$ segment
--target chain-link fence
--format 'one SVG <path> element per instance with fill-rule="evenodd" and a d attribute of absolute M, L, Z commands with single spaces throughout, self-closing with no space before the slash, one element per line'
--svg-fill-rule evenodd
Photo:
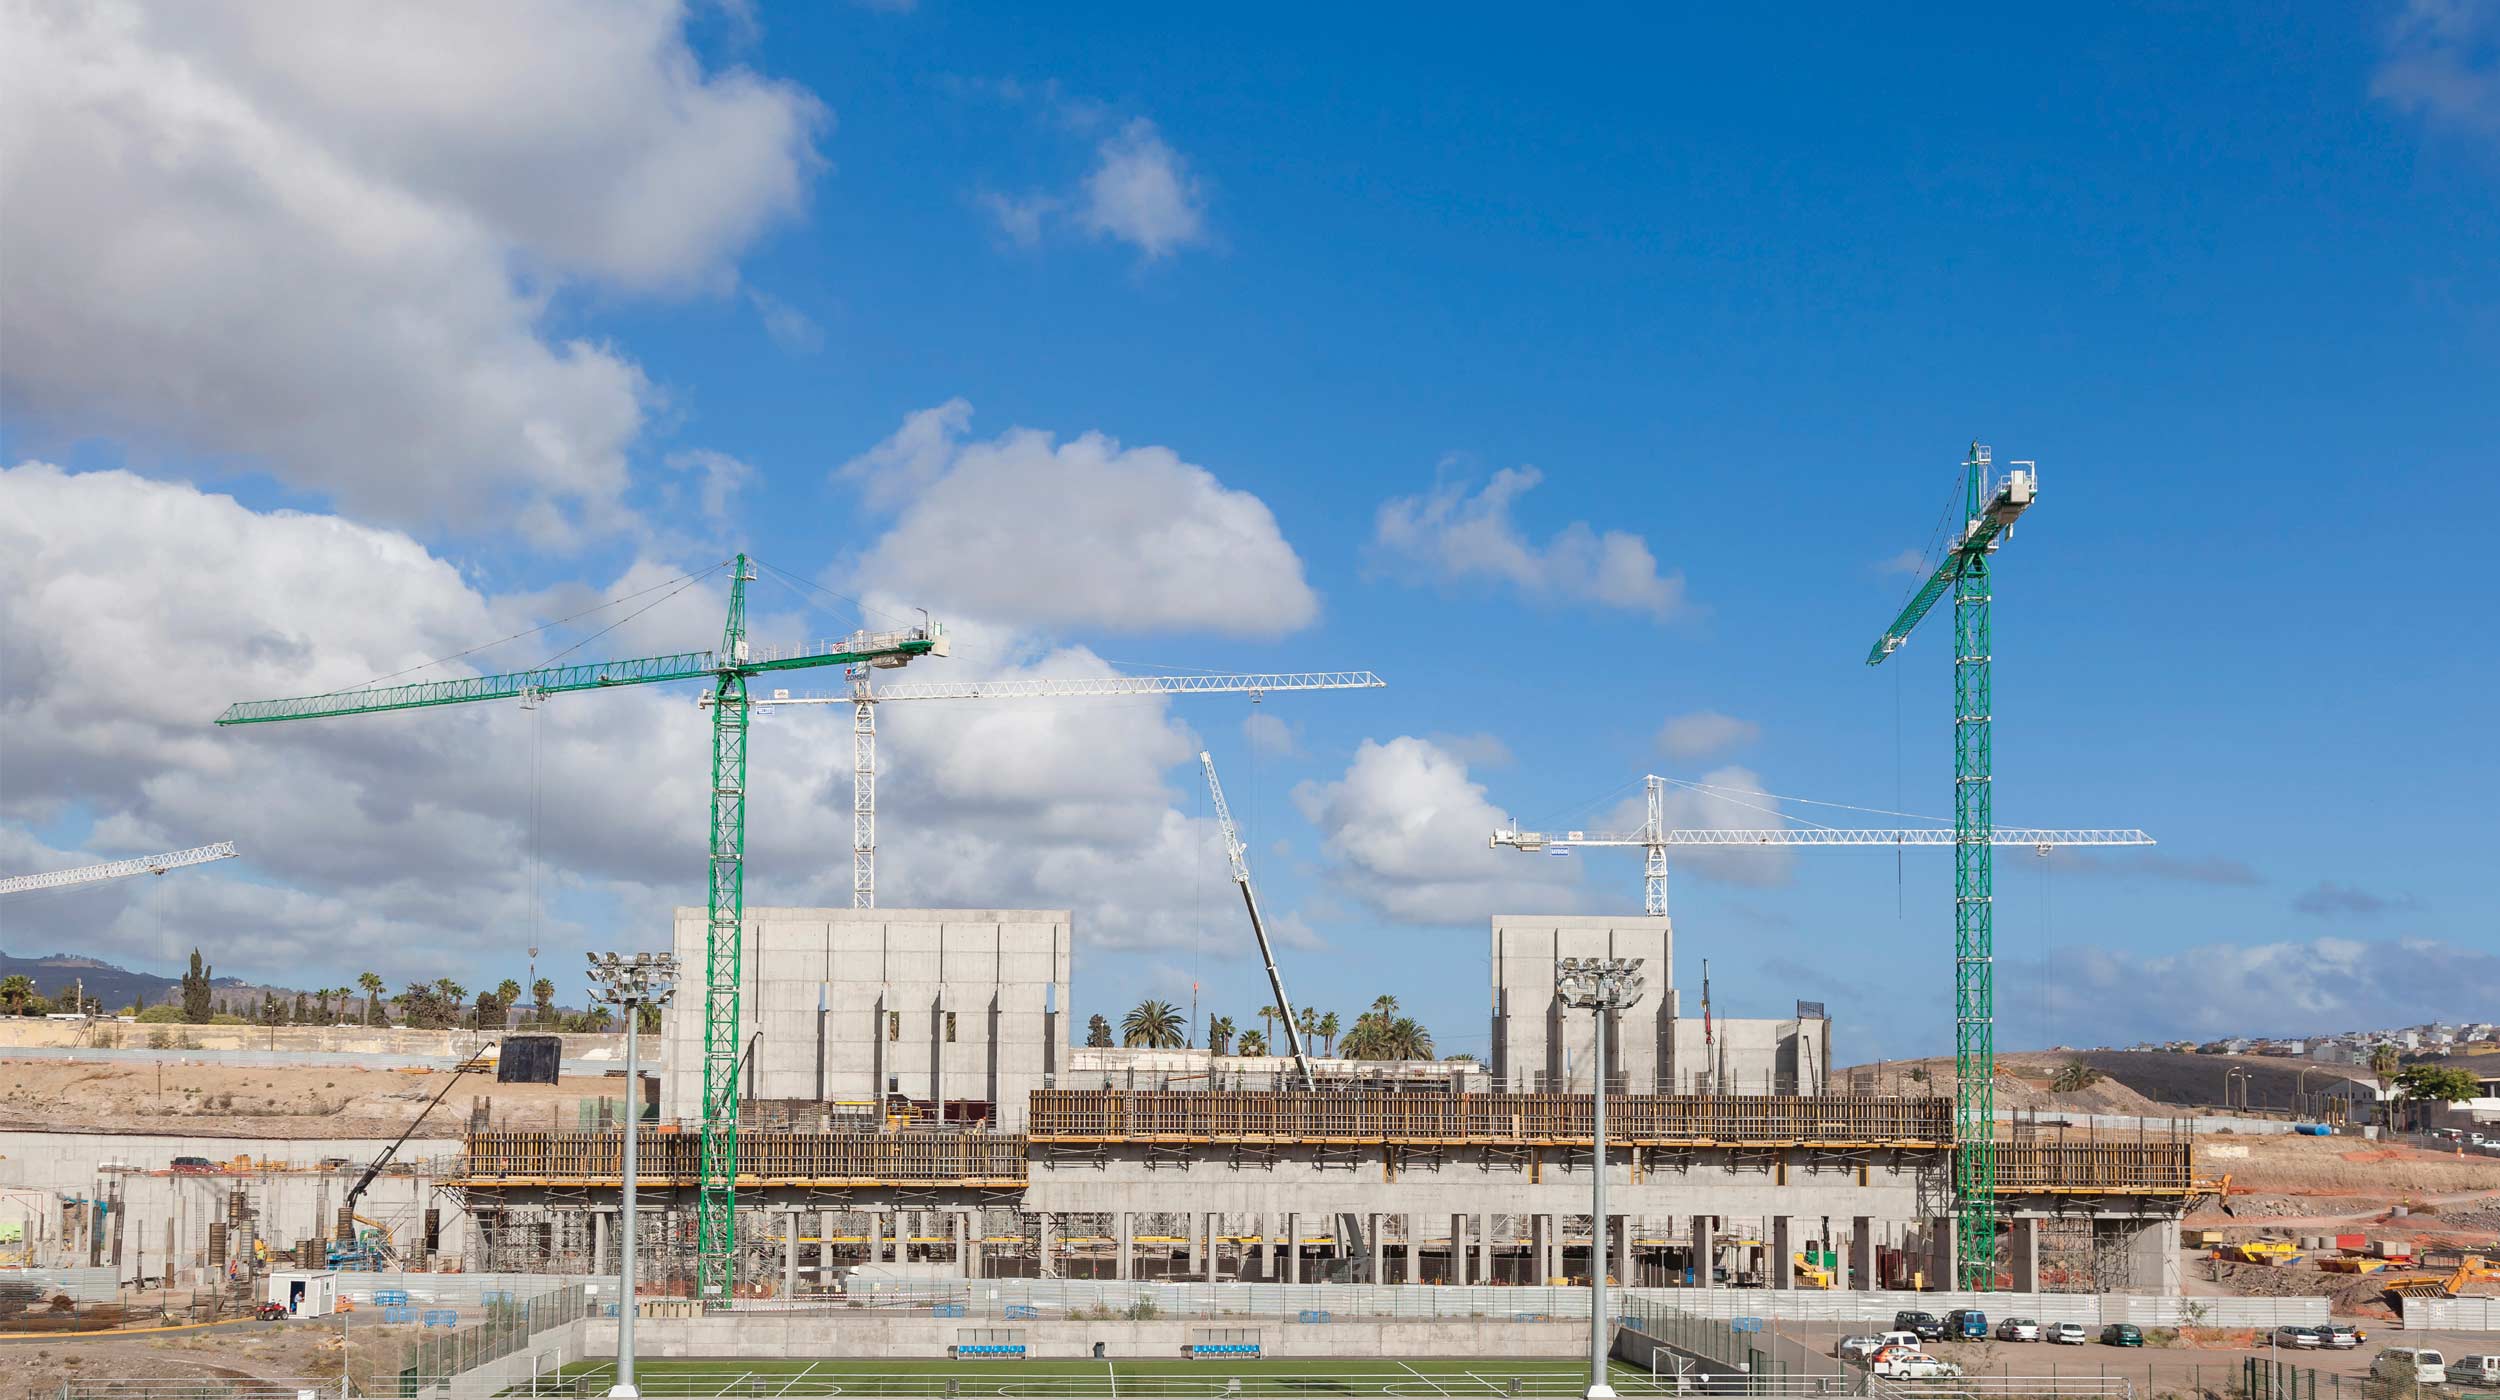
<path fill-rule="evenodd" d="M 451 1381 L 472 1370 L 527 1348 L 533 1335 L 591 1316 L 592 1300 L 588 1288 L 574 1284 L 526 1298 L 488 1297 L 476 1322 L 455 1327 L 439 1336 L 420 1337 L 399 1366 L 399 1395 L 412 1398 L 425 1386 Z M 429 1322 L 421 1313 L 399 1320 Z"/>

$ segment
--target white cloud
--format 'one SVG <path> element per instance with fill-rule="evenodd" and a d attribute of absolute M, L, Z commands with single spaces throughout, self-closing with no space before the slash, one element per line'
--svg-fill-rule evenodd
<path fill-rule="evenodd" d="M 1135 118 L 1098 145 L 1096 168 L 1086 177 L 1080 219 L 1090 232 L 1132 244 L 1149 258 L 1158 258 L 1204 239 L 1204 187 L 1149 119 Z"/>
<path fill-rule="evenodd" d="M 1429 742 L 1458 759 L 1472 769 L 1507 768 L 1515 762 L 1515 757 L 1505 742 L 1491 732 L 1478 732 L 1459 734 L 1437 732 L 1426 736 Z"/>
<path fill-rule="evenodd" d="M 1470 493 L 1462 482 L 1437 485 L 1427 493 L 1388 500 L 1377 512 L 1374 544 L 1382 555 L 1410 573 L 1448 583 L 1486 580 L 1511 584 L 1529 597 L 1548 602 L 1588 602 L 1668 620 L 1686 608 L 1682 575 L 1661 576 L 1656 559 L 1641 535 L 1616 530 L 1598 532 L 1583 521 L 1569 524 L 1541 547 L 1529 543 L 1511 516 L 1513 503 L 1543 480 L 1533 467 L 1497 471 L 1479 492 Z"/>
<path fill-rule="evenodd" d="M 676 293 L 731 284 L 733 258 L 761 229 L 799 207 L 823 113 L 805 92 L 737 70 L 708 74 L 685 43 L 681 8 L 662 1 L 433 5 L 393 11 L 379 32 L 370 12 L 336 5 L 156 6 L 13 6 L 10 43 L 0 46 L 0 202 L 9 252 L 0 305 L 10 336 L 0 395 L 25 431 L 62 439 L 105 436 L 143 456 L 209 457 L 257 468 L 360 514 L 407 525 L 514 525 L 546 542 L 624 523 L 625 450 L 640 431 L 650 393 L 638 368 L 610 345 L 548 333 L 549 293 L 575 279 L 630 292 Z"/>
<path fill-rule="evenodd" d="M 1663 799 L 1665 825 L 1670 829 L 1742 830 L 1784 826 L 1779 800 L 1766 792 L 1756 772 L 1733 764 L 1708 772 L 1701 781 L 1702 790 L 1669 786 Z M 1755 887 L 1775 887 L 1787 884 L 1793 876 L 1797 848 L 1774 846 L 1689 846 L 1669 849 L 1670 876 L 1693 875 L 1725 883 Z M 1610 829 L 1633 830 L 1645 822 L 1645 797 L 1636 796 L 1624 802 L 1609 820 Z"/>
<path fill-rule="evenodd" d="M 1271 756 L 1288 757 L 1297 756 L 1301 751 L 1297 727 L 1278 716 L 1261 711 L 1254 711 L 1242 720 L 1243 737 L 1256 749 Z"/>
<path fill-rule="evenodd" d="M 1875 566 L 1875 573 L 1887 575 L 1923 576 L 1930 572 L 1930 565 L 1922 552 L 1912 548 L 1904 548 Z"/>
<path fill-rule="evenodd" d="M 2500 1001 L 2500 953 L 2430 939 L 2362 940 L 2326 937 L 2251 944 L 2212 944 L 2145 956 L 2093 946 L 2059 949 L 2057 975 L 2045 984 L 2052 1014 L 2060 1026 L 2090 1025 L 2094 1039 L 2116 1045 L 2142 1038 L 2231 1034 L 2307 1035 L 2360 1028 L 2487 1016 Z"/>
<path fill-rule="evenodd" d="M 1044 432 L 1017 428 L 984 443 L 963 440 L 971 408 L 955 400 L 909 416 L 896 434 L 839 470 L 874 504 L 902 506 L 893 526 L 869 547 L 856 568 L 864 586 L 950 616 L 976 616 L 1018 626 L 1094 626 L 1118 631 L 1197 630 L 1271 637 L 1306 627 L 1318 614 L 1318 600 L 1267 505 L 1160 446 L 1127 447 L 1096 431 L 1060 443 Z"/>
<path fill-rule="evenodd" d="M 748 300 L 759 316 L 768 336 L 777 347 L 793 353 L 812 354 L 823 347 L 823 332 L 816 322 L 795 306 L 755 289 L 748 289 Z"/>
<path fill-rule="evenodd" d="M 2477 0 L 2410 0 L 2389 25 L 2384 54 L 2372 81 L 2371 95 L 2434 123 L 2484 137 L 2500 138 L 2500 10 Z"/>
<path fill-rule="evenodd" d="M 1019 247 L 1037 247 L 1042 239 L 1046 222 L 1061 210 L 1063 202 L 1047 193 L 1012 196 L 991 192 L 980 197 L 980 204 L 990 212 L 1007 238 Z"/>
<path fill-rule="evenodd" d="M 717 524 L 727 520 L 738 493 L 755 478 L 754 467 L 727 454 L 706 448 L 670 454 L 665 463 L 673 471 L 687 475 L 695 483 L 697 508 L 705 521 Z"/>
<path fill-rule="evenodd" d="M 1489 837 L 1505 820 L 1460 759 L 1426 739 L 1404 736 L 1383 743 L 1366 739 L 1339 781 L 1300 783 L 1293 801 L 1339 862 L 1330 877 L 1337 887 L 1389 919 L 1411 924 L 1474 924 L 1498 913 L 1570 911 L 1592 902 L 1580 887 L 1577 863 L 1488 847 Z"/>
<path fill-rule="evenodd" d="M 1705 758 L 1752 742 L 1760 736 L 1760 726 L 1755 722 L 1736 718 L 1712 711 L 1699 711 L 1669 718 L 1662 726 L 1656 738 L 1657 747 L 1666 754 L 1681 759 Z"/>

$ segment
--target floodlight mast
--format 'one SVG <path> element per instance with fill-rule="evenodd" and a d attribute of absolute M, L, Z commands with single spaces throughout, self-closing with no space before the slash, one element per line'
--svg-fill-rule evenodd
<path fill-rule="evenodd" d="M 1556 993 L 1565 1006 L 1592 1010 L 1595 1035 L 1593 1067 L 1590 1378 L 1585 1394 L 1588 1400 L 1611 1400 L 1616 1394 L 1608 1383 L 1609 1329 L 1605 1302 L 1608 1233 L 1606 1179 L 1607 1026 L 1610 1017 L 1640 1002 L 1645 987 L 1641 959 L 1601 958 L 1565 958 L 1558 961 Z"/>
<path fill-rule="evenodd" d="M 622 1140 L 620 1234 L 621 1254 L 617 1380 L 607 1394 L 616 1400 L 638 1400 L 640 1393 L 635 1383 L 635 1319 L 638 1311 L 635 1215 L 638 1209 L 636 1180 L 642 1099 L 637 1060 L 637 1031 L 642 1006 L 665 1006 L 674 993 L 678 963 L 671 954 L 637 953 L 627 956 L 611 953 L 589 953 L 588 958 L 594 999 L 619 1005 L 626 1022 L 627 1111 Z"/>

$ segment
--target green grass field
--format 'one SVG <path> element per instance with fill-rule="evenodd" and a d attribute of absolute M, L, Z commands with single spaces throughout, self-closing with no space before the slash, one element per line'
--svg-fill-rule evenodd
<path fill-rule="evenodd" d="M 1198 1397 L 1395 1396 L 1430 1397 L 1577 1396 L 1585 1386 L 1586 1363 L 1568 1359 L 1435 1359 L 1323 1358 L 1189 1361 L 1184 1359 L 975 1361 L 857 1359 L 838 1360 L 642 1360 L 637 1367 L 637 1387 L 649 1397 L 804 1397 L 835 1396 L 942 1397 L 951 1393 L 966 1397 L 1113 1397 L 1117 1400 L 1194 1400 Z M 539 1383 L 540 1396 L 600 1396 L 615 1380 L 611 1362 L 584 1362 Z M 1624 1395 L 1648 1395 L 1666 1392 L 1644 1372 L 1616 1363 L 1611 1384 Z M 533 1393 L 526 1385 L 506 1392 L 520 1397 Z"/>

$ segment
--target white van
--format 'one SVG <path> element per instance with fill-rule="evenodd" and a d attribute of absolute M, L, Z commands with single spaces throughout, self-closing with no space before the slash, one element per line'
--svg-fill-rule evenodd
<path fill-rule="evenodd" d="M 2403 1381 L 2416 1381 L 2424 1385 L 2444 1385 L 2447 1378 L 2443 1354 L 2435 1349 L 2391 1348 L 2384 1349 L 2372 1360 L 2371 1373 L 2373 1378 Z"/>

